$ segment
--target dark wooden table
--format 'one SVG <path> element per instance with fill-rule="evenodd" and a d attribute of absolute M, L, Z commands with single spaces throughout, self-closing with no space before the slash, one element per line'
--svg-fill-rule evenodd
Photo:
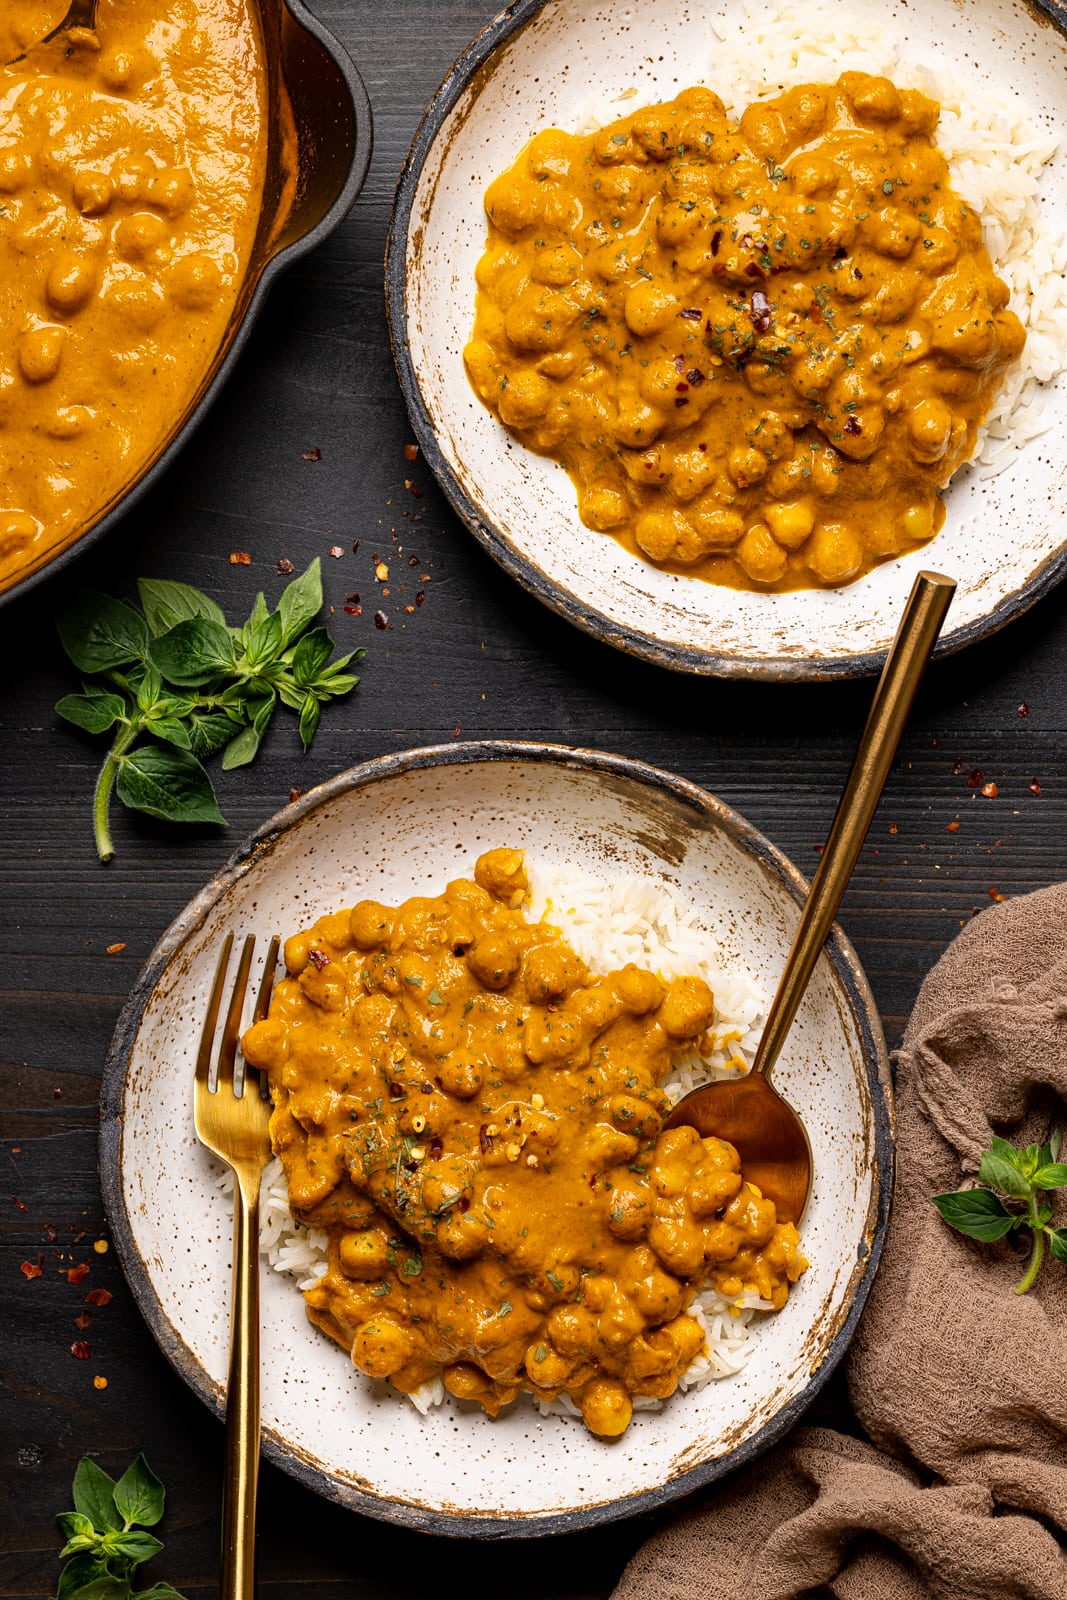
<path fill-rule="evenodd" d="M 359 64 L 374 102 L 376 151 L 369 182 L 351 217 L 316 255 L 277 286 L 226 393 L 167 479 L 70 577 L 126 594 L 139 574 L 176 577 L 206 588 L 235 616 L 245 614 L 258 587 L 277 593 L 276 563 L 346 549 L 323 567 L 338 641 L 367 649 L 360 690 L 326 712 L 311 755 L 301 755 L 293 718 L 273 729 L 255 766 L 217 779 L 229 829 L 172 830 L 118 811 L 115 861 L 101 868 L 93 850 L 88 811 L 100 748 L 53 716 L 53 702 L 75 686 L 50 624 L 62 580 L 4 611 L 0 637 L 0 761 L 2 765 L 0 1098 L 0 1596 L 42 1600 L 57 1582 L 55 1513 L 68 1508 L 70 1477 L 85 1452 L 118 1472 L 142 1449 L 170 1488 L 160 1573 L 192 1597 L 214 1593 L 221 1430 L 175 1376 L 148 1334 L 106 1241 L 96 1165 L 98 1080 L 113 1025 L 131 981 L 161 931 L 246 833 L 303 788 L 368 757 L 461 736 L 552 739 L 625 753 L 674 770 L 725 797 L 808 871 L 830 818 L 871 685 L 765 687 L 682 679 L 627 659 L 587 639 L 528 598 L 476 549 L 423 468 L 403 456 L 411 436 L 387 347 L 381 261 L 395 181 L 420 113 L 451 61 L 494 12 L 494 0 L 316 0 Z M 999 636 L 933 670 L 840 918 L 862 956 L 894 1045 L 924 974 L 964 923 L 999 895 L 1021 894 L 1067 875 L 1067 639 L 1065 591 Z M 376 1600 L 508 1596 L 582 1600 L 605 1596 L 650 1524 L 639 1521 L 527 1548 L 436 1542 L 337 1510 L 267 1466 L 260 1499 L 260 1594 L 284 1600 L 311 1594 Z M 340 609 L 349 592 L 375 596 L 373 563 L 401 542 L 431 576 L 424 603 L 409 616 L 417 571 L 392 584 L 387 631 Z M 115 1295 L 84 1330 L 74 1324 L 91 1285 Z M 840 1379 L 818 1414 L 849 1423 Z M 962 776 L 981 767 L 998 796 L 986 799 Z M 44 1274 L 30 1282 L 19 1269 L 43 1252 Z M 90 1274 L 76 1285 L 65 1273 L 85 1261 Z M 250 552 L 251 566 L 230 565 L 232 550 Z M 90 1345 L 86 1361 L 70 1354 L 78 1338 Z"/>

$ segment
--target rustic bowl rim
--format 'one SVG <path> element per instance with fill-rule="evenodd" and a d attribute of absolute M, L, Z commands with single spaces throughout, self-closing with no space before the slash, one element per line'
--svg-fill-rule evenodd
<path fill-rule="evenodd" d="M 888 651 L 871 651 L 798 660 L 788 656 L 766 656 L 756 660 L 657 639 L 652 635 L 615 622 L 557 585 L 550 576 L 540 571 L 501 530 L 489 523 L 444 456 L 422 394 L 407 338 L 407 248 L 415 197 L 423 167 L 440 131 L 463 93 L 500 47 L 531 23 L 550 0 L 515 0 L 486 26 L 454 62 L 427 107 L 410 146 L 396 190 L 385 254 L 385 292 L 389 338 L 396 370 L 422 454 L 457 515 L 482 548 L 532 596 L 599 641 L 666 669 L 698 675 L 771 682 L 825 682 L 867 676 L 882 670 Z M 938 660 L 992 635 L 1025 613 L 1067 576 L 1067 545 L 1047 556 L 1018 589 L 1003 598 L 984 616 L 942 634 L 933 652 Z M 1067 37 L 1067 5 L 1059 0 L 1023 0 L 1024 5 Z"/>
<path fill-rule="evenodd" d="M 255 270 L 253 289 L 239 323 L 198 402 L 151 465 L 139 475 L 110 510 L 69 545 L 32 572 L 0 591 L 0 606 L 22 598 L 38 585 L 52 578 L 113 529 L 126 514 L 161 479 L 204 420 L 228 380 L 260 314 L 276 276 L 325 240 L 337 227 L 354 204 L 365 183 L 373 149 L 373 117 L 369 97 L 358 68 L 341 42 L 301 0 L 280 0 L 298 25 L 321 45 L 337 67 L 351 102 L 355 132 L 351 161 L 344 185 L 327 211 L 311 228 L 268 258 Z"/>
<path fill-rule="evenodd" d="M 104 1206 L 127 1282 L 157 1344 L 189 1387 L 220 1417 L 225 1414 L 222 1398 L 166 1316 L 136 1246 L 123 1192 L 121 1164 L 124 1095 L 129 1058 L 149 999 L 164 970 L 230 887 L 270 856 L 278 839 L 297 823 L 340 796 L 378 782 L 421 770 L 481 763 L 544 763 L 619 776 L 682 802 L 768 870 L 799 905 L 809 885 L 790 860 L 732 807 L 688 780 L 630 757 L 545 742 L 463 741 L 384 755 L 341 773 L 304 794 L 255 830 L 167 928 L 146 960 L 118 1019 L 102 1076 L 99 1163 Z M 893 1092 L 884 1037 L 873 994 L 850 941 L 836 924 L 825 950 L 845 994 L 859 1034 L 872 1111 L 871 1169 L 872 1185 L 865 1235 L 867 1250 L 863 1272 L 851 1285 L 839 1325 L 822 1361 L 799 1392 L 747 1440 L 726 1455 L 693 1467 L 663 1485 L 595 1506 L 527 1517 L 471 1515 L 441 1512 L 357 1490 L 312 1465 L 270 1433 L 263 1432 L 263 1454 L 304 1485 L 349 1509 L 395 1524 L 438 1535 L 494 1539 L 540 1537 L 589 1528 L 660 1507 L 718 1479 L 755 1459 L 784 1435 L 817 1396 L 841 1360 L 852 1337 L 879 1264 L 889 1215 L 894 1175 Z"/>

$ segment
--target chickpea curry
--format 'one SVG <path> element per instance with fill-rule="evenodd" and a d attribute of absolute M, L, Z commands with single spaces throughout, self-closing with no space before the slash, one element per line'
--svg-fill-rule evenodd
<path fill-rule="evenodd" d="M 546 1400 L 569 1394 L 594 1434 L 614 1438 L 628 1427 L 635 1396 L 667 1397 L 704 1345 L 704 1331 L 686 1309 L 707 1281 L 729 1296 L 753 1291 L 779 1309 L 805 1266 L 796 1232 L 742 1175 L 734 1147 L 685 1127 L 661 1131 L 669 1101 L 659 1086 L 675 1057 L 697 1045 L 714 1017 L 713 993 L 699 977 L 664 980 L 635 966 L 595 977 L 552 927 L 527 922 L 521 911 L 528 885 L 522 852 L 497 848 L 478 858 L 474 881 L 454 880 L 439 897 L 415 897 L 394 909 L 368 900 L 325 918 L 285 943 L 286 977 L 277 985 L 268 1017 L 244 1034 L 244 1057 L 268 1074 L 274 1107 L 270 1135 L 285 1169 L 293 1217 L 329 1235 L 328 1270 L 304 1295 L 311 1320 L 349 1350 L 356 1368 L 409 1394 L 440 1374 L 452 1395 L 478 1402 L 491 1417 L 525 1390 Z"/>
<path fill-rule="evenodd" d="M 100 0 L 96 30 L 66 55 L 56 50 L 0 70 L 0 588 L 73 539 L 129 485 L 171 434 L 206 376 L 227 333 L 258 226 L 264 177 L 266 130 L 265 77 L 254 0 Z M 0 28 L 0 63 L 58 23 L 66 5 L 6 0 Z"/>
<path fill-rule="evenodd" d="M 464 358 L 476 392 L 524 444 L 563 463 L 576 486 L 581 520 L 662 567 L 739 588 L 777 590 L 848 583 L 881 561 L 924 544 L 945 518 L 938 492 L 971 453 L 1005 367 L 1022 351 L 1025 334 L 983 245 L 980 219 L 952 188 L 947 163 L 933 142 L 940 107 L 926 95 L 852 71 L 831 86 L 807 85 L 750 106 L 734 125 L 714 92 L 696 87 L 584 137 L 553 129 L 539 133 L 485 195 L 490 238 L 477 267 L 476 321 Z"/>

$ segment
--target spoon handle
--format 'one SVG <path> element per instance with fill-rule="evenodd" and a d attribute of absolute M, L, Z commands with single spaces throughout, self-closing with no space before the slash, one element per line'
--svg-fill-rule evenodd
<path fill-rule="evenodd" d="M 953 579 L 923 570 L 917 576 L 881 676 L 855 758 L 801 916 L 799 927 L 770 1009 L 752 1069 L 769 1078 L 833 923 L 884 787 L 925 668 L 957 586 Z"/>

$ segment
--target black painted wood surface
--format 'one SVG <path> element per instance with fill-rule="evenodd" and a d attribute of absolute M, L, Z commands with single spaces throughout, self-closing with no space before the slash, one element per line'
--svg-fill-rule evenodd
<path fill-rule="evenodd" d="M 110 1034 L 126 991 L 159 933 L 246 833 L 303 788 L 370 756 L 461 736 L 541 738 L 614 750 L 670 768 L 722 795 L 810 872 L 831 816 L 871 685 L 767 687 L 679 679 L 598 646 L 535 604 L 474 547 L 421 465 L 404 459 L 410 434 L 387 348 L 381 258 L 396 176 L 423 107 L 453 59 L 493 12 L 493 0 L 316 0 L 361 67 L 375 108 L 376 151 L 368 186 L 345 226 L 278 286 L 227 391 L 167 479 L 103 546 L 75 565 L 71 580 L 127 594 L 138 574 L 176 577 L 209 589 L 234 617 L 245 614 L 258 587 L 277 593 L 276 561 L 322 557 L 338 642 L 367 648 L 360 690 L 326 712 L 311 755 L 301 755 L 293 718 L 273 729 L 255 766 L 217 779 L 229 830 L 174 830 L 116 811 L 116 859 L 105 869 L 95 861 L 88 815 L 100 744 L 58 722 L 51 707 L 76 682 L 61 658 L 49 620 L 60 586 L 47 586 L 4 612 L 0 629 L 0 896 L 0 1380 L 0 1596 L 42 1600 L 57 1582 L 55 1513 L 68 1508 L 72 1470 L 87 1451 L 117 1472 L 142 1448 L 170 1490 L 159 1573 L 192 1597 L 214 1594 L 221 1429 L 187 1393 L 151 1341 L 111 1253 L 92 1249 L 106 1234 L 96 1173 L 97 1083 Z M 865 963 L 893 1045 L 923 976 L 961 926 L 995 896 L 1021 894 L 1067 875 L 1067 641 L 1063 592 L 1000 635 L 932 671 L 840 918 Z M 649 1524 L 638 1522 L 524 1548 L 437 1542 L 340 1512 L 267 1467 L 261 1487 L 260 1594 L 278 1600 L 313 1594 L 374 1600 L 604 1597 Z M 93 1285 L 115 1294 L 84 1331 L 74 1324 Z M 840 1379 L 818 1417 L 850 1426 Z M 382 601 L 372 572 L 378 555 L 391 560 L 391 597 Z M 966 783 L 975 767 L 998 786 L 993 799 Z M 19 1266 L 43 1253 L 43 1276 L 27 1281 Z M 360 618 L 340 609 L 352 592 L 363 598 Z M 91 1268 L 79 1285 L 64 1275 L 81 1261 Z M 87 1361 L 70 1354 L 78 1337 L 91 1347 Z M 233 550 L 249 551 L 251 566 L 230 565 Z"/>

